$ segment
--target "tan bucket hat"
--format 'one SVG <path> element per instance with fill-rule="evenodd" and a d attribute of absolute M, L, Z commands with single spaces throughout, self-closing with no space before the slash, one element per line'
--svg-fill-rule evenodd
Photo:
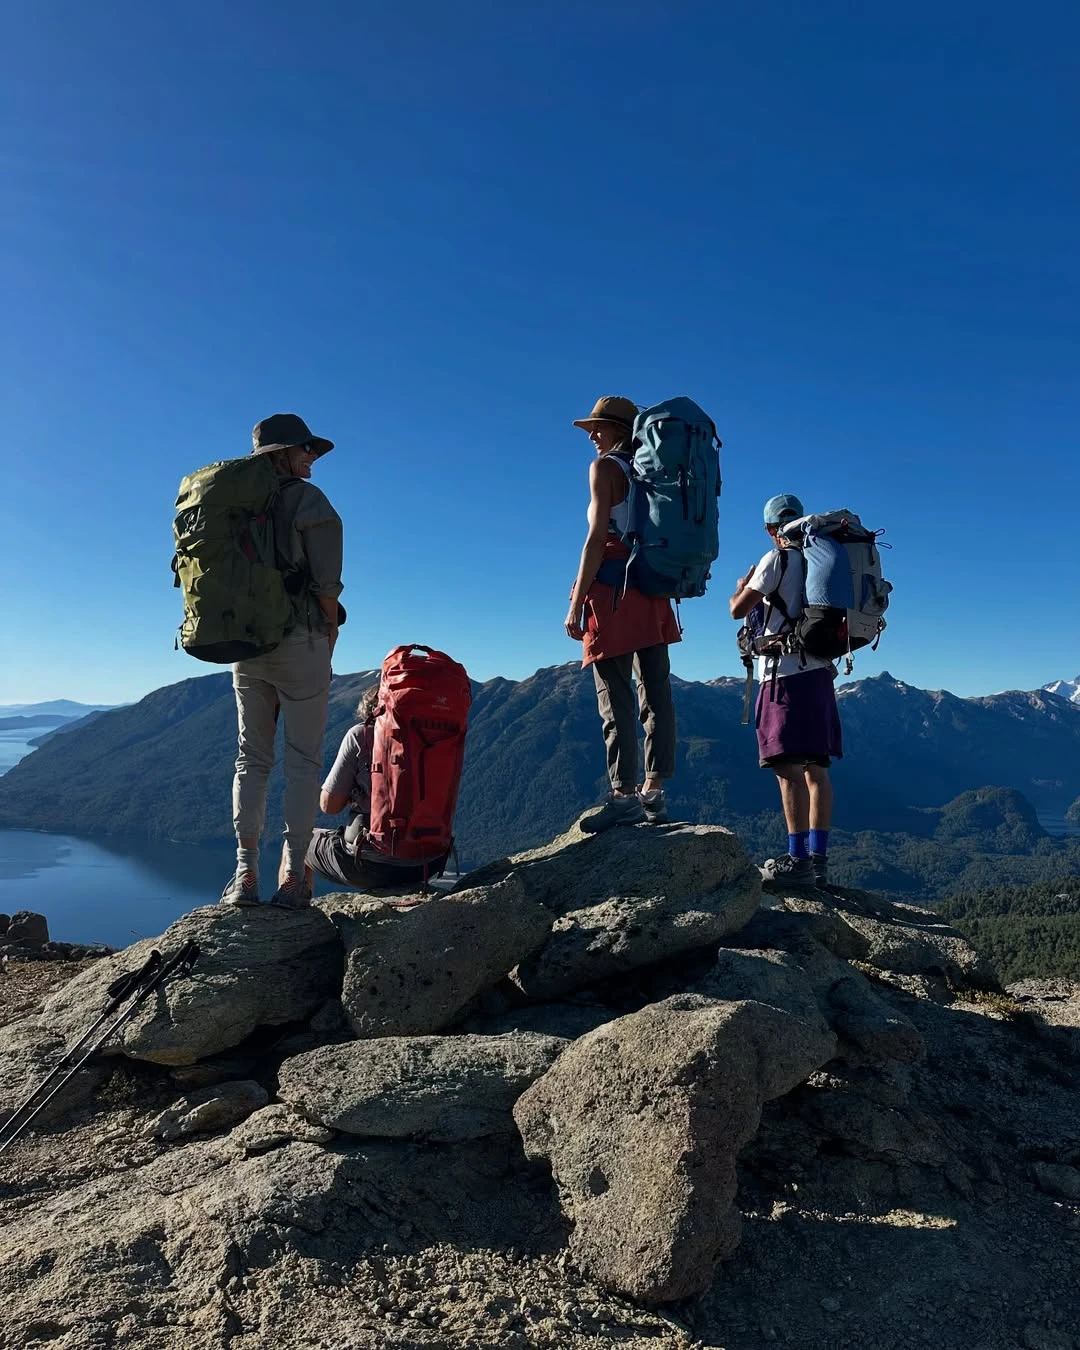
<path fill-rule="evenodd" d="M 637 406 L 629 399 L 617 396 L 605 396 L 597 401 L 589 417 L 574 421 L 573 425 L 587 430 L 593 425 L 606 422 L 616 424 L 631 430 L 638 412 Z"/>
<path fill-rule="evenodd" d="M 313 436 L 303 419 L 293 413 L 279 413 L 266 418 L 256 424 L 252 431 L 253 454 L 259 454 L 288 448 L 292 446 L 310 445 L 319 457 L 333 449 L 334 443 L 328 439 Z"/>

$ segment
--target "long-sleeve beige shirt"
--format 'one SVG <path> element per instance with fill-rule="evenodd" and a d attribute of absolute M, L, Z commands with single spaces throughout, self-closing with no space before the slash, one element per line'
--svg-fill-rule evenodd
<path fill-rule="evenodd" d="M 285 561 L 304 570 L 305 582 L 302 591 L 294 597 L 297 615 L 297 626 L 320 632 L 328 631 L 328 622 L 316 597 L 337 597 L 342 592 L 343 532 L 341 519 L 323 492 L 312 483 L 296 478 L 284 480 L 279 495 L 275 521 L 281 522 L 276 531 L 277 546 Z"/>

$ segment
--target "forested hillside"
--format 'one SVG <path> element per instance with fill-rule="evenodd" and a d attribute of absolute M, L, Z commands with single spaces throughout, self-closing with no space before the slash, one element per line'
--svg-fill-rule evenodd
<path fill-rule="evenodd" d="M 941 913 L 952 920 L 990 960 L 1004 982 L 1031 977 L 1063 977 L 1080 981 L 1080 876 L 1073 874 L 1054 880 L 1044 880 L 1020 887 L 996 886 L 962 892 L 938 906 Z"/>

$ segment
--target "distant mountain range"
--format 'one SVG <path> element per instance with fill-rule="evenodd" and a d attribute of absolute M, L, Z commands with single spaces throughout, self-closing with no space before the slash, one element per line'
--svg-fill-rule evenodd
<path fill-rule="evenodd" d="M 1048 874 L 1028 869 L 1029 854 L 1059 861 L 1034 812 L 1063 816 L 1080 795 L 1080 704 L 1051 692 L 1012 692 L 977 698 L 920 690 L 885 673 L 838 688 L 847 757 L 836 768 L 837 822 L 864 877 L 878 869 L 888 890 L 920 890 L 931 874 L 945 882 L 963 875 L 974 851 L 994 856 L 999 878 L 1010 848 L 1025 859 L 1018 881 Z M 0 826 L 210 842 L 231 840 L 229 795 L 236 741 L 235 710 L 229 674 L 219 673 L 163 687 L 133 705 L 100 712 L 45 742 L 0 779 Z M 591 675 L 573 663 L 540 670 L 524 681 L 497 678 L 476 686 L 456 829 L 463 861 L 468 865 L 538 843 L 558 832 L 606 790 L 603 749 Z M 678 772 L 668 795 L 677 818 L 724 823 L 738 829 L 753 847 L 774 851 L 783 842 L 773 777 L 757 768 L 753 729 L 741 725 L 742 680 L 724 678 L 706 682 L 673 681 L 680 733 Z M 373 670 L 335 678 L 325 748 L 328 766 Z M 268 832 L 280 828 L 280 766 L 272 779 Z M 977 796 L 985 788 L 1007 789 L 1009 795 Z"/>
<path fill-rule="evenodd" d="M 28 704 L 0 705 L 0 776 L 7 772 L 34 747 L 81 724 L 85 719 L 98 716 L 104 705 L 88 705 L 65 699 Z"/>
<path fill-rule="evenodd" d="M 1074 703 L 1080 703 L 1080 675 L 1072 680 L 1057 680 L 1052 682 L 1044 687 L 1047 692 L 1053 693 Z"/>
<path fill-rule="evenodd" d="M 71 719 L 80 719 L 91 712 L 108 710 L 118 705 L 89 705 L 65 699 L 26 704 L 0 705 L 0 719 L 17 716 L 41 725 L 55 725 L 59 722 Z"/>
<path fill-rule="evenodd" d="M 40 714 L 32 714 L 0 715 L 0 730 L 11 731 L 21 731 L 30 730 L 36 727 L 54 727 L 62 725 L 70 719 L 54 714 Z"/>

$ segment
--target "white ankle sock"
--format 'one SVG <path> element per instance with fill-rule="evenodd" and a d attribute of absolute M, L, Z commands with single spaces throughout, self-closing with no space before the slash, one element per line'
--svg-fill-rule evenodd
<path fill-rule="evenodd" d="M 236 850 L 237 866 L 237 873 L 251 872 L 258 877 L 258 849 L 238 845 Z"/>
<path fill-rule="evenodd" d="M 285 872 L 302 879 L 304 872 L 306 850 L 299 854 L 286 843 L 283 852 L 283 860 Z"/>

